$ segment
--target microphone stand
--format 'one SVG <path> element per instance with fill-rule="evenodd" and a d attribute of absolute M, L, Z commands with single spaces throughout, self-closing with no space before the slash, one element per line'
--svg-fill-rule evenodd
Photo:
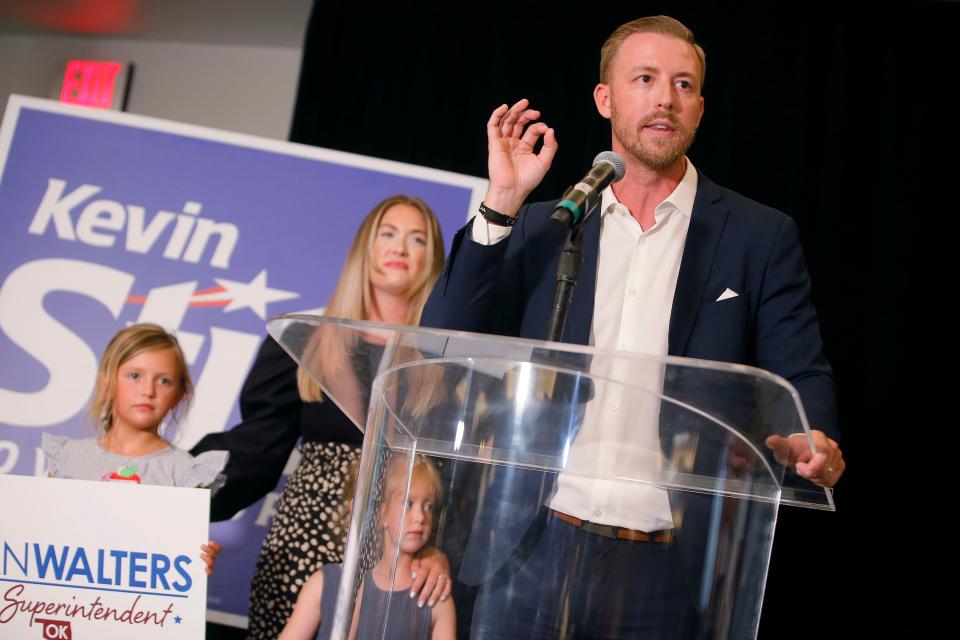
<path fill-rule="evenodd" d="M 574 289 L 578 280 L 583 254 L 583 224 L 599 204 L 599 199 L 578 222 L 572 222 L 572 215 L 554 215 L 551 219 L 553 224 L 559 224 L 570 229 L 560 256 L 556 274 L 555 294 L 547 329 L 546 341 L 561 342 Z M 542 351 L 538 349 L 532 356 L 533 363 L 551 368 L 558 367 L 571 370 L 550 382 L 550 397 L 555 400 L 580 404 L 588 402 L 594 395 L 594 388 L 590 379 L 576 372 L 586 370 L 583 355 L 566 354 L 548 349 Z"/>
<path fill-rule="evenodd" d="M 567 240 L 561 252 L 557 270 L 554 301 L 548 321 L 546 340 L 558 342 L 562 341 L 562 337 L 574 288 L 578 280 L 583 254 L 583 224 L 599 203 L 598 201 L 591 210 L 577 223 L 571 224 Z"/>

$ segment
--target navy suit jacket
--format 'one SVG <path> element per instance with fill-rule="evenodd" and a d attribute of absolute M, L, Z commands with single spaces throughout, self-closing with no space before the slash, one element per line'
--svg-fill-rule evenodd
<path fill-rule="evenodd" d="M 838 436 L 832 371 L 823 354 L 818 321 L 810 299 L 810 283 L 794 222 L 786 215 L 719 186 L 701 174 L 681 263 L 669 326 L 669 355 L 745 364 L 765 369 L 784 377 L 797 388 L 812 427 Z M 449 259 L 421 317 L 422 326 L 543 339 L 553 301 L 556 268 L 566 235 L 547 222 L 555 202 L 525 205 L 508 240 L 486 247 L 469 238 L 471 223 L 457 232 Z M 593 316 L 601 216 L 597 212 L 584 222 L 584 257 L 579 281 L 574 291 L 563 341 L 587 345 Z M 738 297 L 716 301 L 727 288 L 739 293 Z"/>
<path fill-rule="evenodd" d="M 823 430 L 834 438 L 838 437 L 833 374 L 823 354 L 818 321 L 810 299 L 810 283 L 794 222 L 786 215 L 719 186 L 700 174 L 688 233 L 683 252 L 669 326 L 669 355 L 753 365 L 782 376 L 797 388 L 812 428 Z M 556 203 L 541 203 L 524 206 L 508 240 L 487 247 L 472 241 L 470 223 L 456 234 L 449 259 L 422 314 L 421 325 L 434 327 L 538 339 L 544 338 L 554 295 L 556 269 L 566 233 L 547 221 Z M 562 341 L 587 345 L 593 316 L 601 216 L 597 212 L 584 222 L 584 255 L 579 281 L 574 291 Z M 716 301 L 727 288 L 739 293 L 737 297 Z"/>

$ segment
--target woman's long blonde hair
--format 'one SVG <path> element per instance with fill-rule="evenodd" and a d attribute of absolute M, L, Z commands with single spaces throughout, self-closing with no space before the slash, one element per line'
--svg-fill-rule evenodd
<path fill-rule="evenodd" d="M 325 309 L 325 316 L 354 320 L 369 320 L 372 314 L 373 290 L 369 275 L 374 243 L 382 218 L 391 207 L 402 204 L 411 206 L 422 212 L 426 228 L 426 254 L 422 272 L 404 296 L 410 303 L 405 323 L 416 326 L 419 322 L 420 314 L 443 267 L 444 257 L 442 232 L 435 215 L 429 206 L 419 197 L 399 194 L 389 197 L 379 203 L 367 214 L 353 239 L 336 287 Z M 347 363 L 341 337 L 331 332 L 320 331 L 308 348 L 312 353 L 304 353 L 303 362 L 319 359 L 326 374 L 332 374 Z M 317 384 L 301 366 L 297 374 L 299 392 L 303 401 L 322 401 L 323 395 Z"/>

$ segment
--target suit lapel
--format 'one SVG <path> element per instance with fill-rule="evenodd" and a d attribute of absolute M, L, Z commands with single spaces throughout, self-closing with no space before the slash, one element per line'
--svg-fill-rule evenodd
<path fill-rule="evenodd" d="M 684 355 L 716 254 L 729 210 L 722 203 L 723 195 L 719 188 L 700 173 L 688 232 L 683 252 L 670 319 L 668 354 L 679 356 Z"/>

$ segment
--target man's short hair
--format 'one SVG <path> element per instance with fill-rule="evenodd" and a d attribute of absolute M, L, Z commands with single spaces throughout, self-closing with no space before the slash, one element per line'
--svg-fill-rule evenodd
<path fill-rule="evenodd" d="M 658 15 L 640 18 L 624 24 L 617 28 L 607 39 L 601 49 L 600 74 L 600 82 L 605 84 L 609 82 L 610 70 L 617 53 L 626 39 L 635 33 L 656 33 L 681 39 L 691 45 L 696 55 L 700 65 L 700 89 L 702 89 L 705 79 L 705 53 L 700 45 L 696 42 L 693 32 L 679 21 L 669 16 Z"/>

